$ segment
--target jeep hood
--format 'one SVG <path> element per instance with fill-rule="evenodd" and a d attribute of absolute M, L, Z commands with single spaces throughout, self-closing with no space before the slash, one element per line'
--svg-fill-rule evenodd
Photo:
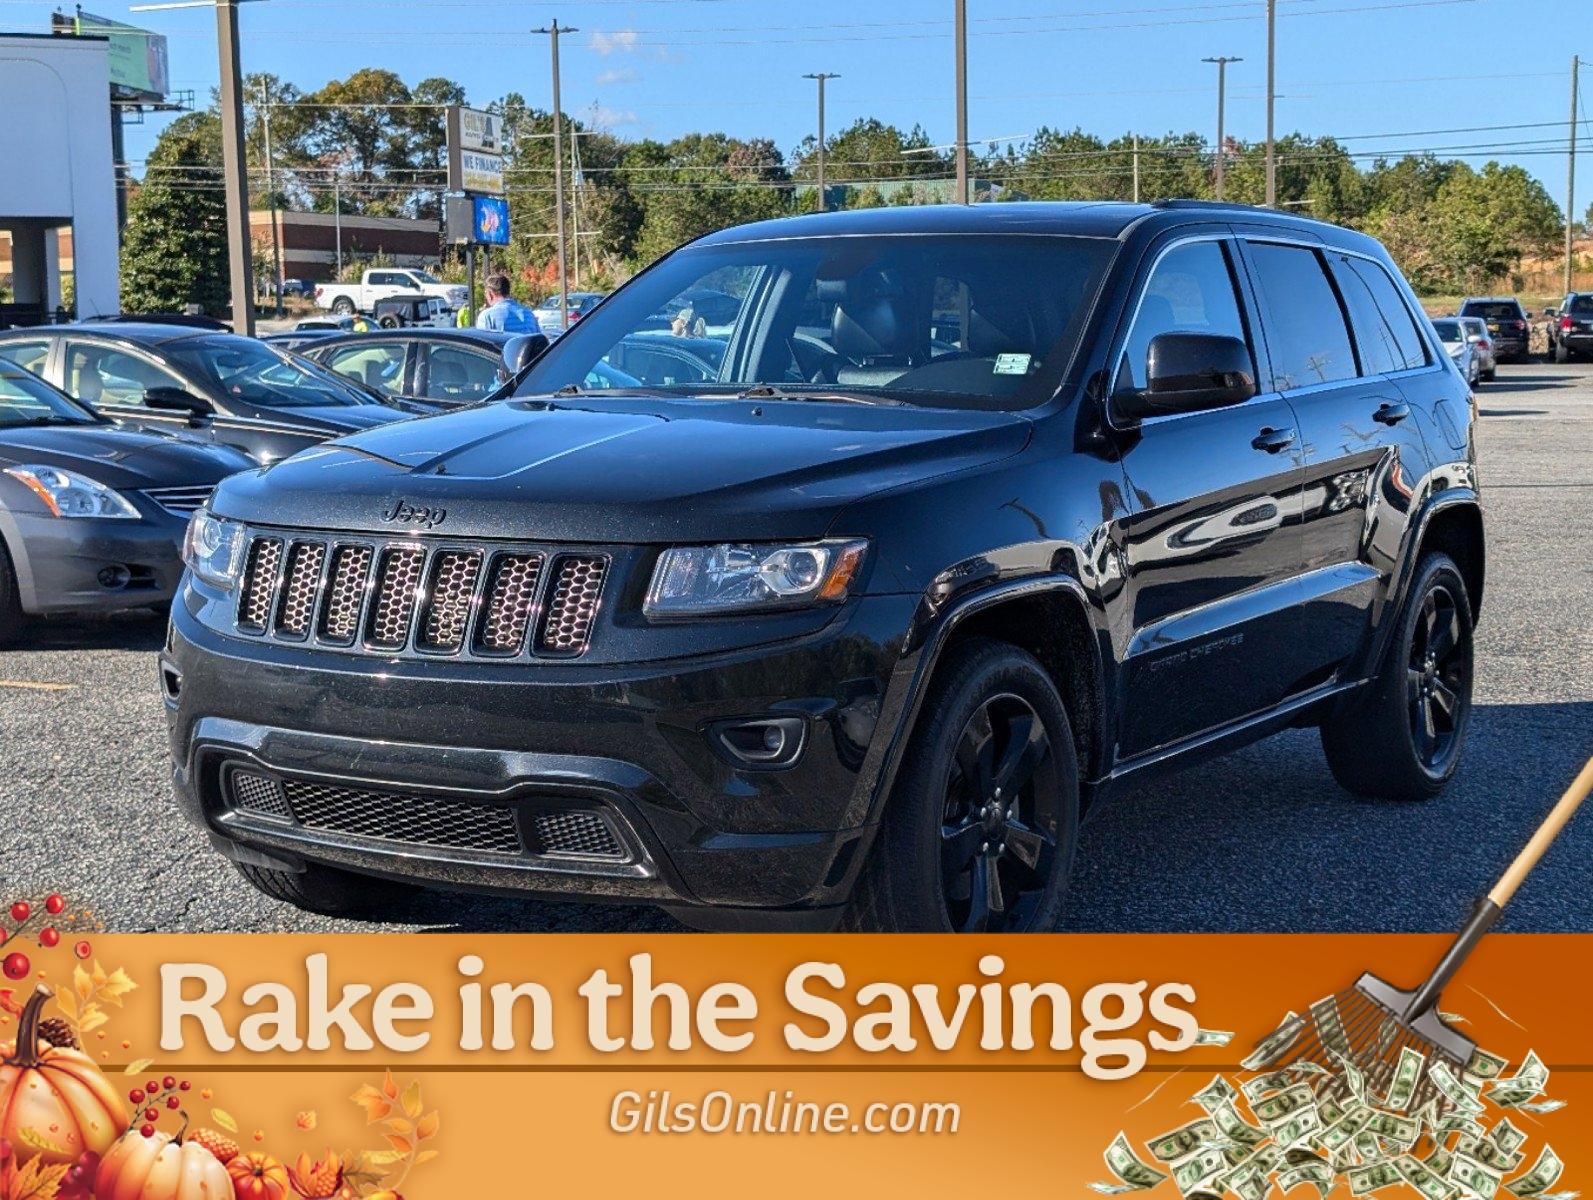
<path fill-rule="evenodd" d="M 417 531 L 419 525 L 383 516 L 424 507 L 435 535 L 606 543 L 646 543 L 820 536 L 845 506 L 869 495 L 992 462 L 1019 452 L 1029 439 L 1030 421 L 1018 414 L 805 401 L 746 401 L 580 397 L 569 400 L 515 400 L 391 424 L 326 443 L 270 467 L 233 478 L 218 493 L 213 506 L 219 514 L 259 524 L 376 532 Z"/>

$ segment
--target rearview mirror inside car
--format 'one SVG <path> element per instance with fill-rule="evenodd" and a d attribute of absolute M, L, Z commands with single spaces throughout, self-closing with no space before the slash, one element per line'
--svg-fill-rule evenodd
<path fill-rule="evenodd" d="M 1258 393 L 1249 349 L 1242 340 L 1227 336 L 1188 332 L 1168 332 L 1152 338 L 1147 353 L 1146 388 L 1123 390 L 1113 397 L 1113 407 L 1119 415 L 1135 421 L 1154 416 L 1200 411 L 1244 402 Z"/>

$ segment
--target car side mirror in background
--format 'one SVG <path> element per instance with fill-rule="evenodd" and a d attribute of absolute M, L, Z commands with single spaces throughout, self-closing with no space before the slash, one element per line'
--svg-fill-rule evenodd
<path fill-rule="evenodd" d="M 550 342 L 546 336 L 540 333 L 518 336 L 511 339 L 504 344 L 502 355 L 504 366 L 511 377 L 517 375 L 526 367 L 548 349 Z"/>
<path fill-rule="evenodd" d="M 186 412 L 194 420 L 212 415 L 214 411 L 213 405 L 207 400 L 174 386 L 158 386 L 147 390 L 144 395 L 144 403 L 151 408 L 165 411 Z"/>
<path fill-rule="evenodd" d="M 1147 387 L 1123 391 L 1112 397 L 1113 409 L 1122 416 L 1136 421 L 1153 416 L 1194 412 L 1241 403 L 1257 395 L 1253 362 L 1247 345 L 1240 339 L 1227 336 L 1185 332 L 1169 332 L 1152 338 L 1147 353 Z"/>

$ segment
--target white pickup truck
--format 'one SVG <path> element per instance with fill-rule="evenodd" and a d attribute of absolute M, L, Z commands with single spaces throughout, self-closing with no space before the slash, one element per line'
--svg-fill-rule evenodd
<path fill-rule="evenodd" d="M 467 304 L 468 292 L 466 286 L 446 283 L 422 269 L 378 268 L 365 271 L 360 284 L 317 283 L 314 296 L 319 307 L 343 315 L 351 315 L 357 312 L 369 313 L 377 300 L 393 294 L 419 292 L 440 298 L 447 310 L 454 311 Z"/>

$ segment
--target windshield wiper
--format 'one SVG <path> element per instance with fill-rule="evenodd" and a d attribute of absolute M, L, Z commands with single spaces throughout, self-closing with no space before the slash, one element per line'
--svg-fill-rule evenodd
<path fill-rule="evenodd" d="M 760 399 L 847 403 L 865 405 L 897 405 L 902 402 L 886 397 L 867 397 L 855 394 L 816 390 L 789 390 L 770 383 L 757 383 L 737 394 L 736 400 L 756 400 Z"/>

